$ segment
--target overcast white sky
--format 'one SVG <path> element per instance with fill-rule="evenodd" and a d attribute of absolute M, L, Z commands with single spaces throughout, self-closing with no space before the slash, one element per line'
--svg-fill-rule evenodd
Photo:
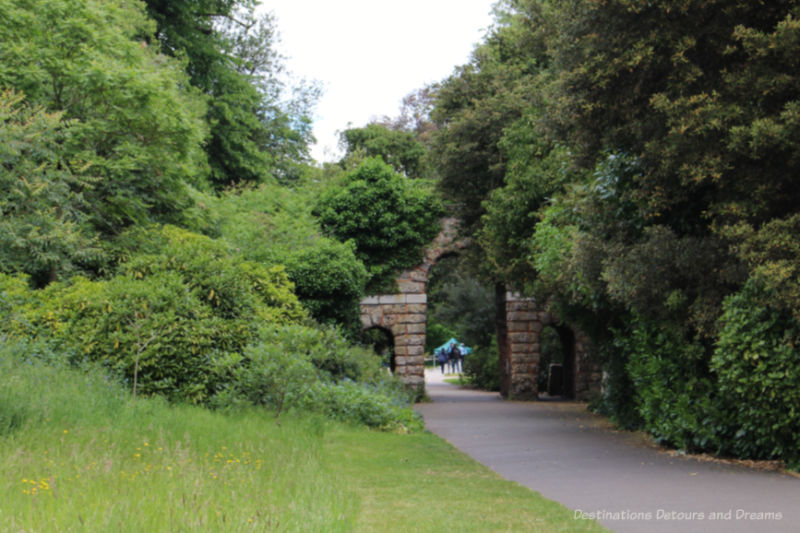
<path fill-rule="evenodd" d="M 323 86 L 324 93 L 316 109 L 314 132 L 317 142 L 311 153 L 318 162 L 338 159 L 338 130 L 366 125 L 373 117 L 397 116 L 402 98 L 407 94 L 430 83 L 439 81 L 451 74 L 455 67 L 467 61 L 474 45 L 480 41 L 492 21 L 491 10 L 495 0 L 264 0 L 259 10 L 272 11 L 276 16 L 281 39 L 282 54 L 287 57 L 287 67 L 295 76 L 318 80 Z"/>

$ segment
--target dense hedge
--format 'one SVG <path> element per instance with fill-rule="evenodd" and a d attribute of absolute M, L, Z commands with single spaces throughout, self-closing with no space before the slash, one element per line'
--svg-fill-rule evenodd
<path fill-rule="evenodd" d="M 751 280 L 743 289 L 725 300 L 718 341 L 711 351 L 695 339 L 689 337 L 674 324 L 653 322 L 634 315 L 626 332 L 618 332 L 614 342 L 615 353 L 611 361 L 624 363 L 606 366 L 611 382 L 622 390 L 607 387 L 605 402 L 615 393 L 623 396 L 608 410 L 622 426 L 644 428 L 659 442 L 689 451 L 707 451 L 740 458 L 778 459 L 797 469 L 800 465 L 800 324 L 790 311 L 771 305 L 770 292 Z"/>
<path fill-rule="evenodd" d="M 724 452 L 741 457 L 758 457 L 783 459 L 800 469 L 800 324 L 791 312 L 771 305 L 774 295 L 751 281 L 739 292 L 726 299 L 719 341 L 711 363 L 718 382 L 718 399 L 722 418 L 720 428 L 724 430 L 721 448 Z"/>

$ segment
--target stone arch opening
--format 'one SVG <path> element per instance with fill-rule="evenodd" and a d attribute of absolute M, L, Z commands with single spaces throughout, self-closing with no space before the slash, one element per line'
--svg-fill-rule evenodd
<path fill-rule="evenodd" d="M 422 262 L 416 266 L 400 273 L 396 276 L 397 294 L 370 295 L 362 299 L 360 303 L 362 330 L 367 330 L 377 326 L 390 331 L 394 339 L 394 372 L 410 387 L 418 389 L 420 395 L 424 390 L 424 374 L 426 327 L 427 299 L 426 288 L 429 272 L 434 263 L 449 252 L 464 247 L 466 242 L 457 240 L 457 219 L 442 219 L 442 231 L 424 251 Z"/>
<path fill-rule="evenodd" d="M 510 292 L 502 293 L 498 289 L 498 298 L 506 310 L 498 318 L 498 330 L 499 364 L 501 380 L 501 393 L 503 397 L 520 400 L 536 400 L 541 392 L 539 384 L 540 373 L 545 361 L 541 358 L 542 334 L 546 327 L 553 327 L 562 346 L 564 386 L 562 397 L 586 401 L 599 391 L 601 384 L 601 372 L 599 363 L 591 354 L 587 337 L 577 329 L 566 324 L 548 310 L 549 306 L 538 304 L 535 299 Z"/>
<path fill-rule="evenodd" d="M 544 325 L 539 335 L 539 343 L 540 349 L 539 360 L 538 393 L 539 399 L 574 399 L 575 395 L 576 341 L 574 331 L 566 325 L 552 323 Z"/>
<path fill-rule="evenodd" d="M 391 330 L 380 326 L 373 326 L 362 331 L 361 336 L 361 343 L 373 349 L 377 355 L 381 357 L 382 365 L 394 374 L 396 370 L 395 343 L 394 335 Z"/>

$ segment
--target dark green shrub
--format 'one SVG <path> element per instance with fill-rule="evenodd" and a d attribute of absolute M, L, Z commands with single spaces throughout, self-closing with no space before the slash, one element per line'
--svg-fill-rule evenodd
<path fill-rule="evenodd" d="M 711 363 L 718 380 L 718 403 L 722 416 L 719 424 L 724 428 L 723 451 L 741 457 L 754 458 L 783 459 L 796 468 L 800 467 L 800 326 L 790 311 L 768 305 L 770 293 L 751 280 L 742 290 L 726 299 L 718 344 Z"/>
<path fill-rule="evenodd" d="M 32 334 L 32 327 L 26 314 L 30 312 L 30 307 L 35 305 L 33 294 L 29 287 L 28 277 L 24 275 L 10 276 L 0 272 L 0 314 L 3 318 L 0 322 L 0 332 L 15 337 L 24 337 Z"/>
<path fill-rule="evenodd" d="M 500 376 L 498 362 L 498 349 L 495 336 L 492 336 L 490 347 L 476 347 L 471 354 L 465 357 L 463 364 L 463 372 L 470 383 L 482 389 L 492 391 L 496 391 L 500 390 Z"/>
<path fill-rule="evenodd" d="M 687 450 L 708 449 L 716 444 L 713 426 L 714 415 L 711 400 L 712 382 L 708 371 L 704 346 L 690 339 L 674 325 L 667 323 L 653 323 L 640 318 L 633 318 L 630 336 L 617 338 L 617 348 L 627 354 L 627 370 L 634 386 L 636 405 L 645 429 L 655 437 L 656 441 Z"/>
<path fill-rule="evenodd" d="M 200 301 L 205 302 L 215 316 L 225 319 L 251 319 L 257 317 L 267 322 L 289 323 L 300 321 L 305 318 L 305 313 L 293 292 L 293 286 L 281 267 L 266 268 L 256 263 L 245 260 L 225 243 L 172 226 L 167 226 L 133 230 L 118 240 L 118 244 L 123 250 L 121 270 L 133 277 L 139 279 L 161 272 L 178 272 L 190 290 Z"/>
<path fill-rule="evenodd" d="M 290 346 L 279 343 L 261 342 L 247 348 L 244 354 L 247 363 L 234 369 L 232 387 L 236 392 L 237 396 L 254 405 L 268 407 L 274 410 L 276 418 L 283 412 L 295 406 L 318 381 L 318 369 L 313 365 L 307 352 L 292 350 Z"/>
<path fill-rule="evenodd" d="M 160 272 L 142 280 L 120 275 L 107 281 L 94 282 L 77 277 L 70 285 L 53 284 L 42 292 L 39 322 L 61 347 L 72 349 L 74 362 L 86 359 L 101 364 L 143 395 L 160 394 L 174 400 L 205 401 L 218 386 L 211 371 L 212 361 L 226 351 L 241 350 L 256 331 L 247 319 L 225 320 L 214 316 L 205 304 L 196 297 L 176 272 Z"/>
<path fill-rule="evenodd" d="M 370 350 L 350 345 L 346 339 L 334 328 L 314 328 L 297 325 L 288 325 L 284 326 L 264 326 L 259 333 L 260 343 L 278 346 L 285 352 L 306 358 L 330 380 L 350 379 L 356 381 L 369 381 L 374 379 L 380 371 L 380 362 L 378 357 Z"/>
<path fill-rule="evenodd" d="M 350 334 L 359 328 L 358 301 L 363 294 L 367 275 L 364 265 L 355 255 L 352 243 L 346 244 L 321 236 L 319 225 L 310 212 L 319 193 L 318 186 L 303 185 L 291 189 L 271 184 L 263 184 L 257 187 L 230 190 L 218 197 L 197 194 L 197 201 L 216 217 L 221 235 L 247 259 L 267 265 L 285 265 L 288 274 L 295 287 L 295 293 L 308 311 L 319 323 L 340 325 Z"/>
<path fill-rule="evenodd" d="M 402 400 L 378 387 L 346 380 L 339 383 L 319 382 L 312 388 L 304 402 L 306 408 L 337 420 L 356 423 L 383 430 L 405 432 L 422 430 L 424 425 L 420 417 L 409 406 L 406 400 Z"/>
<path fill-rule="evenodd" d="M 205 402 L 225 387 L 240 364 L 243 349 L 258 340 L 259 328 L 266 324 L 284 324 L 306 320 L 306 313 L 292 292 L 292 286 L 281 266 L 270 269 L 241 259 L 220 242 L 167 225 L 162 228 L 140 229 L 125 235 L 120 241 L 131 256 L 122 258 L 123 275 L 96 282 L 77 277 L 69 283 L 55 283 L 40 291 L 23 292 L 21 287 L 5 278 L 6 298 L 29 300 L 12 324 L 20 336 L 26 324 L 31 332 L 54 337 L 60 346 L 74 351 L 73 359 L 99 362 L 141 394 L 161 394 L 173 400 Z"/>
<path fill-rule="evenodd" d="M 289 256 L 286 261 L 287 272 L 295 287 L 295 293 L 316 320 L 323 324 L 338 324 L 353 335 L 360 330 L 359 303 L 364 291 L 368 273 L 362 262 L 357 259 L 351 244 L 343 244 L 327 238 L 320 238 L 313 247 L 301 250 Z"/>
<path fill-rule="evenodd" d="M 380 369 L 377 357 L 369 350 L 348 345 L 342 336 L 332 329 L 322 330 L 296 325 L 265 327 L 259 332 L 259 342 L 247 347 L 240 365 L 233 370 L 230 385 L 213 400 L 212 404 L 218 407 L 255 404 L 275 410 L 276 416 L 293 407 L 316 412 L 332 418 L 389 430 L 415 430 L 421 428 L 421 422 L 409 407 L 412 398 L 400 382 Z"/>

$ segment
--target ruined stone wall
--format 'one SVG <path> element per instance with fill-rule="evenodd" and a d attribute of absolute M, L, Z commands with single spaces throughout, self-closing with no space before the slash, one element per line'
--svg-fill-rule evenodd
<path fill-rule="evenodd" d="M 457 220 L 452 218 L 442 219 L 442 229 L 432 243 L 425 249 L 423 260 L 420 264 L 401 273 L 396 279 L 399 294 L 367 296 L 360 303 L 361 322 L 363 330 L 379 327 L 391 332 L 394 338 L 395 372 L 408 386 L 424 389 L 424 351 L 426 331 L 427 297 L 425 292 L 430 270 L 437 260 L 446 254 L 456 252 L 467 245 L 467 241 L 457 241 Z"/>
<path fill-rule="evenodd" d="M 506 340 L 499 356 L 500 372 L 505 375 L 501 382 L 502 386 L 501 394 L 506 398 L 518 400 L 532 400 L 537 398 L 538 392 L 537 380 L 539 373 L 540 352 L 538 342 L 540 332 L 543 326 L 539 320 L 535 300 L 528 298 L 524 298 L 507 293 L 504 301 L 506 325 Z"/>
<path fill-rule="evenodd" d="M 426 330 L 427 296 L 419 293 L 384 295 L 367 297 L 361 300 L 361 314 L 362 326 L 365 330 L 375 327 L 379 327 L 391 332 L 394 340 L 395 372 L 408 385 L 419 388 L 424 388 L 424 350 Z"/>
<path fill-rule="evenodd" d="M 501 377 L 501 394 L 506 398 L 518 400 L 535 400 L 538 396 L 538 380 L 540 369 L 541 352 L 540 335 L 544 327 L 550 326 L 569 327 L 574 335 L 574 361 L 571 378 L 574 388 L 575 399 L 585 400 L 595 393 L 599 392 L 601 383 L 601 369 L 599 364 L 591 355 L 588 339 L 583 333 L 571 326 L 562 324 L 558 318 L 537 304 L 533 298 L 524 297 L 514 293 L 506 293 L 504 302 L 506 342 L 500 347 L 499 362 Z"/>
<path fill-rule="evenodd" d="M 359 303 L 363 330 L 378 327 L 391 333 L 394 341 L 395 372 L 407 385 L 423 390 L 427 303 L 426 287 L 431 268 L 442 256 L 455 252 L 468 245 L 468 241 L 457 241 L 457 220 L 443 219 L 441 232 L 424 253 L 423 261 L 418 265 L 401 273 L 396 279 L 398 294 L 368 296 Z M 498 326 L 499 368 L 501 379 L 501 392 L 504 397 L 519 400 L 537 399 L 540 356 L 540 335 L 543 328 L 550 325 L 563 326 L 558 319 L 538 305 L 535 300 L 515 294 L 498 292 L 497 304 L 504 312 L 505 322 L 500 316 Z M 585 399 L 600 388 L 600 366 L 591 358 L 586 336 L 572 327 L 574 335 L 574 360 L 573 371 L 574 394 L 577 399 Z"/>

